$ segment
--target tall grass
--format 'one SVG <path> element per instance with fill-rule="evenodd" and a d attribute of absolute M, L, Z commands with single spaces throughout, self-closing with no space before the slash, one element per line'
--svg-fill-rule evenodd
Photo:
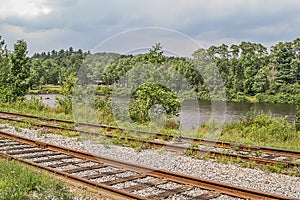
<path fill-rule="evenodd" d="M 52 108 L 43 103 L 42 100 L 32 96 L 30 100 L 22 99 L 19 100 L 15 102 L 1 102 L 0 100 L 0 110 L 3 111 L 13 112 L 17 113 L 33 115 L 37 116 L 53 118 L 66 119 L 72 119 L 72 115 L 70 114 L 66 114 L 63 112 L 58 108 Z"/>
<path fill-rule="evenodd" d="M 220 140 L 235 142 L 250 144 L 268 146 L 272 147 L 285 148 L 289 149 L 300 150 L 300 133 L 296 131 L 295 125 L 287 122 L 286 117 L 278 117 L 274 118 L 268 115 L 261 113 L 257 115 L 254 113 L 249 113 L 245 119 L 241 119 L 235 122 L 228 123 L 222 127 Z"/>
<path fill-rule="evenodd" d="M 50 176 L 32 171 L 29 167 L 25 167 L 18 162 L 14 161 L 8 161 L 0 158 L 0 199 L 7 200 L 34 200 L 55 199 L 68 200 L 74 199 L 73 195 L 69 190 L 62 182 L 56 180 L 52 180 Z"/>

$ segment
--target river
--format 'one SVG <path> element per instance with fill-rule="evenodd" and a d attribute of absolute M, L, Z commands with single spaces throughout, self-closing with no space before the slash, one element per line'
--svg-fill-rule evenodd
<path fill-rule="evenodd" d="M 235 102 L 226 102 L 225 107 L 222 108 L 223 114 L 212 113 L 212 103 L 209 101 L 200 100 L 197 106 L 197 101 L 187 100 L 181 106 L 180 116 L 176 118 L 181 121 L 181 124 L 184 129 L 189 128 L 192 126 L 197 127 L 201 124 L 208 122 L 211 116 L 215 116 L 220 119 L 226 122 L 233 121 L 245 116 L 248 111 L 252 108 L 259 112 L 265 113 L 275 117 L 280 116 L 287 116 L 287 120 L 290 122 L 293 122 L 295 118 L 296 107 L 295 105 L 283 104 L 255 103 Z M 44 94 L 40 95 L 34 95 L 38 98 L 42 98 L 43 102 L 51 107 L 55 107 L 55 94 Z M 26 95 L 26 98 L 29 99 L 31 95 Z M 124 100 L 120 100 L 121 102 Z"/>

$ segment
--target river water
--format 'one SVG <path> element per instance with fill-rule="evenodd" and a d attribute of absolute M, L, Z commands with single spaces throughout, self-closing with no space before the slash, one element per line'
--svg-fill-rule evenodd
<path fill-rule="evenodd" d="M 176 118 L 181 121 L 181 124 L 184 129 L 187 129 L 191 127 L 199 127 L 200 124 L 208 122 L 211 118 L 227 122 L 233 121 L 245 116 L 247 115 L 245 114 L 251 110 L 249 109 L 254 109 L 258 112 L 262 112 L 270 115 L 275 117 L 280 116 L 287 116 L 287 120 L 290 122 L 293 122 L 295 118 L 296 106 L 287 104 L 279 104 L 257 103 L 234 102 L 218 103 L 211 103 L 210 101 L 206 101 L 202 100 L 198 102 L 194 100 L 188 100 L 181 104 L 181 109 L 179 117 Z M 41 98 L 44 103 L 52 107 L 56 107 L 55 100 L 56 94 L 43 94 L 41 95 L 34 95 L 38 98 Z M 211 109 L 221 104 L 221 108 L 216 112 Z M 29 100 L 31 95 L 26 95 L 26 98 Z M 119 102 L 123 102 L 125 100 L 118 100 Z"/>

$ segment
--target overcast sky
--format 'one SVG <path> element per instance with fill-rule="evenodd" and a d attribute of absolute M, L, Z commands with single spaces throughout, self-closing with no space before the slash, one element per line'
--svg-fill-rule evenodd
<path fill-rule="evenodd" d="M 259 42 L 268 47 L 280 41 L 290 41 L 299 37 L 300 23 L 300 0 L 197 0 L 100 0 L 0 0 L 0 34 L 11 50 L 13 44 L 19 39 L 25 39 L 28 44 L 29 54 L 36 52 L 65 49 L 71 46 L 76 49 L 91 50 L 104 40 L 116 34 L 133 29 L 147 27 L 159 27 L 174 30 L 184 34 L 194 39 L 203 47 L 208 47 L 212 45 L 239 43 L 243 41 Z M 159 36 L 155 34 L 155 39 L 160 42 Z"/>

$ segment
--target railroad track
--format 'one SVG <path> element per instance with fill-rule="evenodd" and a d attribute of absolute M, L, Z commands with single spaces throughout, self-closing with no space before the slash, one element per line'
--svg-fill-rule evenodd
<path fill-rule="evenodd" d="M 118 139 L 131 142 L 138 142 L 143 143 L 155 148 L 163 148 L 167 150 L 179 152 L 183 153 L 188 151 L 195 156 L 206 156 L 210 158 L 225 158 L 241 159 L 248 162 L 254 162 L 260 164 L 280 165 L 283 167 L 300 167 L 300 151 L 282 149 L 251 145 L 240 144 L 220 141 L 213 141 L 196 138 L 181 136 L 179 141 L 190 143 L 194 146 L 198 145 L 198 147 L 194 147 L 178 144 L 173 144 L 140 139 L 141 138 L 135 138 L 120 136 Z M 70 124 L 75 125 L 73 121 L 39 117 L 35 116 L 5 112 L 0 112 L 0 119 L 20 122 L 24 122 L 23 118 L 27 118 L 40 120 L 50 122 Z M 149 132 L 120 128 L 112 126 L 84 123 L 78 123 L 77 125 L 98 128 L 107 128 L 112 130 L 131 131 L 137 132 L 141 134 L 153 135 L 157 138 L 167 138 L 176 140 L 175 136 L 171 135 L 167 135 L 155 132 Z M 79 132 L 79 133 L 99 136 L 101 134 L 109 138 L 117 137 L 115 135 L 89 131 L 85 131 L 73 128 L 68 128 L 56 125 L 52 125 L 35 122 L 29 122 L 35 126 L 51 129 L 56 129 Z M 207 147 L 211 147 L 208 150 Z"/>
<path fill-rule="evenodd" d="M 192 199 L 196 200 L 203 199 L 221 199 L 225 198 L 238 199 L 292 199 L 292 198 L 239 187 L 189 176 L 177 173 L 141 166 L 135 164 L 123 162 L 104 157 L 55 145 L 29 139 L 6 132 L 0 131 L 0 156 L 9 159 L 14 159 L 22 162 L 51 172 L 58 176 L 62 176 L 74 182 L 96 189 L 100 194 L 117 199 Z"/>

